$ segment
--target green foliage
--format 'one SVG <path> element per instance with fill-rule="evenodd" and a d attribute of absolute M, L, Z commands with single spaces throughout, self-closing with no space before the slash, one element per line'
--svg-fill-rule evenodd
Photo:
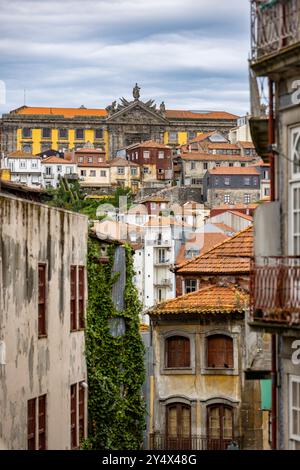
<path fill-rule="evenodd" d="M 126 283 L 124 297 L 124 312 L 117 312 L 114 306 L 111 293 L 113 284 L 118 275 L 111 273 L 114 257 L 114 247 L 109 247 L 109 263 L 105 265 L 99 264 L 99 241 L 90 238 L 88 248 L 88 285 L 89 295 L 87 315 L 86 340 L 86 353 L 88 370 L 89 398 L 88 408 L 89 412 L 89 438 L 82 444 L 84 449 L 134 450 L 141 448 L 145 423 L 145 406 L 141 393 L 141 389 L 144 382 L 144 365 L 143 360 L 144 348 L 139 330 L 139 314 L 141 307 L 132 279 L 134 274 L 131 248 L 126 245 Z M 126 328 L 125 334 L 121 337 L 114 337 L 110 334 L 108 320 L 114 316 L 124 317 Z"/>

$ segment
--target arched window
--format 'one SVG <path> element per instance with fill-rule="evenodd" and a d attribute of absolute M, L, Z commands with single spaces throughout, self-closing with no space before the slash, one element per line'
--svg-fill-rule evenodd
<path fill-rule="evenodd" d="M 166 425 L 166 441 L 165 445 L 166 449 L 179 449 L 177 450 L 189 449 L 191 445 L 191 410 L 190 406 L 180 403 L 174 403 L 167 406 Z"/>
<path fill-rule="evenodd" d="M 166 339 L 166 367 L 171 368 L 190 367 L 190 339 L 182 336 L 173 336 Z"/>
<path fill-rule="evenodd" d="M 207 341 L 207 367 L 218 368 L 233 368 L 233 339 L 225 335 L 217 334 L 208 336 Z"/>
<path fill-rule="evenodd" d="M 226 449 L 228 444 L 231 442 L 234 436 L 233 429 L 233 408 L 229 406 L 221 404 L 216 404 L 208 407 L 207 410 L 207 427 L 208 449 L 213 450 Z"/>

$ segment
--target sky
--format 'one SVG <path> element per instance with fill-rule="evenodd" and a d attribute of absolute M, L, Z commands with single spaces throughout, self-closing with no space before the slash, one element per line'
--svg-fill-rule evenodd
<path fill-rule="evenodd" d="M 163 100 L 167 109 L 204 110 L 223 110 L 243 116 L 249 109 L 248 69 L 247 63 L 250 46 L 250 0 L 10 0 L 0 0 L 0 93 L 5 85 L 6 99 L 0 97 L 0 114 L 23 105 L 25 88 L 25 104 L 29 106 L 75 107 L 104 108 L 113 101 L 123 96 L 127 99 L 132 99 L 132 89 L 137 81 L 141 89 L 141 100 L 154 99 L 158 105 Z"/>

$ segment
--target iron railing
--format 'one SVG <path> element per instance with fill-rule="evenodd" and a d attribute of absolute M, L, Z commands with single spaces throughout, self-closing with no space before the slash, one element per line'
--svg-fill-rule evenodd
<path fill-rule="evenodd" d="M 231 447 L 234 446 L 239 449 L 243 448 L 242 447 L 242 438 L 230 438 L 226 439 L 222 438 L 211 438 L 206 436 L 192 435 L 190 437 L 174 436 L 169 436 L 165 434 L 155 433 L 149 435 L 149 450 L 226 450 Z"/>
<path fill-rule="evenodd" d="M 300 42 L 300 0 L 251 0 L 251 36 L 252 62 L 279 51 L 286 47 Z"/>
<path fill-rule="evenodd" d="M 295 325 L 300 325 L 300 256 L 283 256 L 281 257 L 260 257 L 252 261 L 250 281 L 250 317 L 251 321 L 281 324 L 288 326 Z"/>

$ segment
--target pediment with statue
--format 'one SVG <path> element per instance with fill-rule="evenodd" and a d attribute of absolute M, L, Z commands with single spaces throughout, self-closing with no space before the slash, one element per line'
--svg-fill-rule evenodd
<path fill-rule="evenodd" d="M 166 118 L 166 112 L 164 102 L 161 103 L 159 107 L 156 106 L 155 101 L 151 99 L 146 102 L 140 101 L 140 87 L 136 84 L 133 90 L 133 100 L 129 101 L 125 98 L 121 98 L 118 103 L 114 100 L 106 109 L 108 116 L 106 119 L 107 122 L 126 123 L 135 123 L 140 124 L 144 122 L 148 124 L 168 124 L 168 120 Z"/>

